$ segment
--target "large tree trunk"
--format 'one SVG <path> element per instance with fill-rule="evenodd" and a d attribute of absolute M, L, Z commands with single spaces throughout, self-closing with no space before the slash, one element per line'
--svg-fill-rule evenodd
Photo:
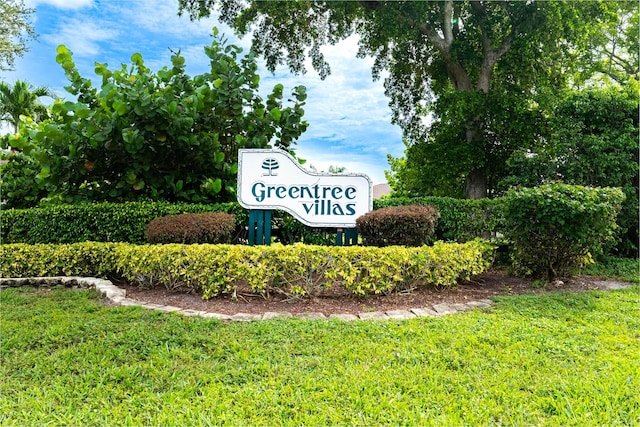
<path fill-rule="evenodd" d="M 484 164 L 485 159 L 479 159 L 479 162 L 472 166 L 472 168 L 466 176 L 464 194 L 465 199 L 481 199 L 487 197 L 488 180 L 486 170 L 478 166 Z M 483 146 L 481 139 L 483 138 L 482 125 L 480 118 L 477 116 L 467 122 L 466 127 L 466 143 L 475 146 Z"/>
<path fill-rule="evenodd" d="M 481 199 L 487 197 L 487 180 L 486 173 L 482 170 L 478 169 L 474 169 L 467 175 L 465 183 L 464 197 L 467 199 Z"/>

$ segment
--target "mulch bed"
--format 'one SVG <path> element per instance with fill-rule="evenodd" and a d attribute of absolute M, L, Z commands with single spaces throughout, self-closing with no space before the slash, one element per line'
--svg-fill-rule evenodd
<path fill-rule="evenodd" d="M 315 312 L 320 312 L 326 315 L 342 313 L 356 313 L 372 311 L 384 311 L 428 307 L 442 303 L 462 303 L 484 299 L 499 295 L 534 294 L 542 294 L 552 292 L 581 292 L 600 288 L 592 277 L 576 277 L 539 288 L 533 287 L 531 280 L 509 276 L 502 271 L 492 270 L 477 277 L 472 281 L 464 282 L 455 287 L 438 289 L 427 287 L 420 287 L 409 293 L 403 293 L 358 297 L 335 290 L 314 298 L 291 300 L 281 296 L 272 296 L 268 298 L 239 291 L 236 300 L 227 295 L 204 300 L 199 295 L 178 290 L 168 290 L 164 288 L 145 289 L 122 283 L 116 285 L 127 290 L 127 297 L 139 301 L 202 311 L 232 315 L 240 312 L 245 313 L 259 314 L 267 312 L 289 312 L 293 314 Z"/>

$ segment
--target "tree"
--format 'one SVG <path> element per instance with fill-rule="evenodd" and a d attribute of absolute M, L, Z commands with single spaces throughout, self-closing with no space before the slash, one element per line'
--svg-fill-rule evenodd
<path fill-rule="evenodd" d="M 13 69 L 16 57 L 22 56 L 28 49 L 26 44 L 31 39 L 35 38 L 34 30 L 29 19 L 34 10 L 26 8 L 22 0 L 0 0 L 0 27 L 0 70 L 4 71 Z"/>
<path fill-rule="evenodd" d="M 588 33 L 585 28 L 593 28 L 616 15 L 608 12 L 617 7 L 617 3 L 550 1 L 505 2 L 444 0 L 439 2 L 380 1 L 336 2 L 331 1 L 245 2 L 238 0 L 180 0 L 180 13 L 188 12 L 192 18 L 207 16 L 217 6 L 222 20 L 244 35 L 253 29 L 253 50 L 265 56 L 268 69 L 273 70 L 279 64 L 286 64 L 293 72 L 305 72 L 304 61 L 307 55 L 322 78 L 331 71 L 321 52 L 321 46 L 335 43 L 353 34 L 360 35 L 359 56 L 374 56 L 373 77 L 378 78 L 387 70 L 385 86 L 393 113 L 392 120 L 403 128 L 405 138 L 411 146 L 427 142 L 426 115 L 430 112 L 434 100 L 446 95 L 455 103 L 475 100 L 471 103 L 480 109 L 487 102 L 498 106 L 505 93 L 525 99 L 536 96 L 539 86 L 562 87 L 567 70 L 573 66 L 574 53 L 586 47 Z M 470 108 L 450 120 L 450 111 L 436 111 L 440 118 L 456 127 L 455 134 L 449 132 L 447 139 L 466 162 L 460 170 L 464 184 L 464 195 L 469 198 L 486 197 L 494 162 L 507 157 L 512 146 L 486 137 L 496 133 L 479 109 Z M 498 151 L 505 152 L 497 156 L 490 155 Z"/>
<path fill-rule="evenodd" d="M 72 53 L 64 46 L 58 46 L 56 60 L 63 68 L 70 82 L 66 89 L 77 98 L 77 102 L 58 100 L 52 105 L 52 120 L 23 129 L 18 136 L 6 139 L 5 143 L 36 159 L 41 168 L 36 179 L 49 193 L 50 199 L 73 203 L 85 201 L 119 201 L 141 199 L 199 202 L 221 202 L 235 199 L 237 172 L 237 153 L 239 148 L 266 148 L 272 145 L 292 153 L 292 146 L 308 125 L 302 119 L 306 95 L 304 86 L 294 87 L 290 107 L 283 107 L 283 85 L 277 84 L 265 101 L 258 95 L 259 83 L 258 66 L 252 53 L 241 57 L 242 49 L 217 37 L 204 50 L 210 61 L 210 72 L 192 77 L 185 74 L 185 61 L 178 51 L 171 57 L 172 64 L 155 73 L 145 66 L 142 56 L 136 53 L 131 56 L 132 64 L 112 71 L 105 64 L 95 63 L 96 74 L 102 78 L 101 86 L 95 89 L 90 80 L 80 76 L 73 61 Z"/>
<path fill-rule="evenodd" d="M 26 82 L 18 80 L 11 86 L 4 82 L 0 82 L 0 120 L 8 122 L 13 128 L 14 133 L 18 133 L 20 128 L 21 116 L 29 117 L 36 121 L 40 121 L 48 117 L 48 112 L 47 107 L 38 101 L 40 97 L 48 97 L 55 98 L 55 94 L 48 88 L 44 87 L 39 87 L 35 88 Z"/>
<path fill-rule="evenodd" d="M 569 184 L 604 187 L 621 187 L 626 197 L 618 221 L 619 226 L 615 251 L 625 256 L 637 256 L 639 233 L 638 215 L 639 209 L 639 156 L 638 135 L 640 131 L 638 115 L 640 105 L 638 81 L 623 87 L 592 88 L 587 90 L 569 92 L 553 110 L 549 122 L 550 136 L 532 150 L 519 150 L 506 162 L 510 175 L 499 184 L 503 190 L 516 185 L 534 186 L 559 181 Z"/>
<path fill-rule="evenodd" d="M 468 172 L 481 158 L 485 163 L 487 193 L 492 196 L 497 195 L 497 186 L 507 173 L 506 163 L 509 157 L 515 150 L 530 149 L 547 135 L 545 113 L 538 104 L 523 96 L 515 96 L 508 92 L 495 89 L 489 93 L 449 91 L 434 101 L 432 123 L 424 141 L 407 145 L 403 158 L 388 157 L 391 171 L 386 174 L 395 195 L 403 196 L 435 196 L 464 197 Z M 478 130 L 479 134 L 474 144 L 460 144 L 465 138 L 467 116 L 475 113 L 477 122 L 482 124 Z"/>

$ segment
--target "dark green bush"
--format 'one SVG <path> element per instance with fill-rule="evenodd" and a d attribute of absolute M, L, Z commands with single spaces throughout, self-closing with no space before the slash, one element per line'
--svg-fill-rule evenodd
<path fill-rule="evenodd" d="M 62 205 L 43 208 L 0 210 L 0 238 L 2 243 L 71 243 L 87 241 L 110 242 L 126 242 L 140 244 L 145 243 L 145 226 L 154 219 L 162 216 L 186 213 L 219 212 L 234 214 L 236 218 L 236 236 L 241 233 L 247 222 L 247 212 L 236 203 L 216 204 L 212 205 L 158 202 L 128 202 L 126 203 L 104 203 L 73 205 Z"/>
<path fill-rule="evenodd" d="M 362 237 L 363 243 L 368 246 L 377 246 L 381 247 L 393 245 L 414 246 L 420 246 L 428 243 L 434 231 L 436 222 L 439 217 L 438 211 L 432 206 L 412 205 L 408 206 L 388 207 L 372 211 L 360 217 L 355 221 L 359 233 Z"/>
<path fill-rule="evenodd" d="M 478 200 L 458 199 L 446 197 L 432 197 L 406 198 L 390 198 L 378 200 L 374 200 L 374 210 L 392 206 L 422 205 L 435 207 L 441 215 L 437 222 L 434 234 L 434 240 L 464 242 L 480 237 L 489 237 L 502 229 L 503 221 L 499 207 L 502 202 L 498 199 L 486 199 Z"/>
<path fill-rule="evenodd" d="M 522 188 L 510 190 L 505 196 L 504 214 L 506 222 L 505 235 L 512 243 L 511 253 L 516 273 L 531 275 L 551 280 L 557 277 L 570 274 L 571 269 L 579 267 L 593 255 L 601 253 L 606 244 L 613 242 L 616 228 L 616 217 L 620 210 L 625 196 L 619 188 L 593 188 L 555 183 L 532 188 Z"/>
<path fill-rule="evenodd" d="M 174 215 L 170 215 L 154 219 L 146 227 L 145 236 L 149 242 L 154 244 L 175 243 L 183 243 L 187 244 L 200 243 L 209 243 L 213 244 L 226 243 L 230 243 L 235 227 L 235 216 L 230 214 L 205 212 L 207 213 L 194 213 Z"/>

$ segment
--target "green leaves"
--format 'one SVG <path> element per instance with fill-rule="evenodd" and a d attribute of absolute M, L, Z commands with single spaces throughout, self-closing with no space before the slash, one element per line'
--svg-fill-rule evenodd
<path fill-rule="evenodd" d="M 531 274 L 550 280 L 563 275 L 570 274 L 572 268 L 580 267 L 593 255 L 600 254 L 604 246 L 613 240 L 617 217 L 625 196 L 619 188 L 593 188 L 555 183 L 532 188 L 518 188 L 510 190 L 505 196 L 505 234 L 514 247 L 512 252 L 515 269 L 522 274 Z"/>
<path fill-rule="evenodd" d="M 71 59 L 71 52 L 67 47 L 63 45 L 59 45 L 56 49 L 57 56 L 56 57 L 56 62 L 60 64 L 61 64 L 66 61 Z"/>
<path fill-rule="evenodd" d="M 207 178 L 200 187 L 207 193 L 213 195 L 217 194 L 221 191 L 222 187 L 222 180 L 219 178 L 214 179 L 210 178 Z"/>
<path fill-rule="evenodd" d="M 127 104 L 121 100 L 120 99 L 116 99 L 113 103 L 113 107 L 119 116 L 122 116 L 127 113 L 128 109 Z"/>
<path fill-rule="evenodd" d="M 139 202 L 79 204 L 75 205 L 54 205 L 43 208 L 23 209 L 5 209 L 1 212 L 2 226 L 0 230 L 0 239 L 4 243 L 74 243 L 87 241 L 145 243 L 145 226 L 156 217 L 189 212 L 224 212 L 236 215 L 239 224 L 247 220 L 247 213 L 236 203 L 208 205 L 189 203 Z M 129 171 L 126 177 L 130 181 L 121 189 L 112 188 L 113 196 L 131 191 L 131 187 L 136 184 L 138 178 L 135 171 Z M 44 197 L 35 192 L 20 193 L 26 198 Z M 23 162 L 20 166 L 33 169 L 33 163 Z M 14 187 L 2 186 L 9 191 L 15 191 Z M 30 190 L 35 190 L 32 179 Z M 179 189 L 181 180 L 174 185 Z M 41 169 L 31 172 L 37 174 Z"/>
<path fill-rule="evenodd" d="M 637 255 L 638 235 L 638 182 L 636 178 L 640 169 L 638 159 L 638 86 L 637 82 L 622 88 L 611 87 L 570 92 L 557 102 L 545 127 L 550 129 L 550 136 L 532 149 L 518 151 L 508 159 L 510 176 L 500 184 L 504 188 L 514 185 L 536 186 L 544 182 L 561 180 L 568 184 L 608 187 L 621 187 L 627 197 L 618 220 L 616 252 L 632 256 Z"/>
<path fill-rule="evenodd" d="M 280 119 L 282 115 L 282 111 L 279 109 L 274 107 L 274 108 L 270 110 L 270 114 L 273 119 L 277 122 L 281 120 Z"/>
<path fill-rule="evenodd" d="M 134 53 L 131 57 L 131 61 L 136 65 L 141 66 L 144 64 L 142 55 L 139 53 Z"/>
<path fill-rule="evenodd" d="M 69 49 L 64 46 L 57 47 L 57 59 L 70 81 L 69 92 L 78 97 L 76 102 L 58 102 L 53 105 L 54 116 L 49 123 L 31 126 L 16 142 L 16 146 L 37 147 L 37 159 L 47 163 L 48 173 L 36 172 L 40 187 L 47 187 L 52 200 L 116 201 L 133 200 L 141 197 L 174 201 L 207 202 L 234 200 L 237 175 L 237 150 L 244 147 L 261 148 L 273 146 L 289 150 L 308 125 L 302 121 L 303 87 L 294 88 L 295 101 L 288 107 L 282 103 L 284 86 L 277 84 L 266 102 L 259 96 L 257 65 L 253 54 L 240 59 L 241 49 L 215 37 L 205 51 L 210 60 L 210 71 L 192 78 L 184 73 L 185 59 L 178 53 L 171 57 L 171 66 L 154 73 L 145 67 L 142 55 L 135 53 L 131 56 L 132 63 L 110 71 L 106 64 L 95 62 L 95 73 L 102 78 L 99 90 L 94 89 L 90 80 L 79 75 Z"/>
<path fill-rule="evenodd" d="M 39 175 L 38 174 L 38 178 L 43 179 L 45 179 L 49 177 L 51 173 L 51 169 L 49 165 L 46 165 L 42 167 L 42 168 Z"/>
<path fill-rule="evenodd" d="M 68 275 L 73 276 L 119 276 L 135 284 L 153 276 L 156 282 L 167 286 L 180 285 L 203 294 L 205 299 L 223 293 L 231 294 L 239 283 L 245 282 L 256 293 L 275 291 L 286 294 L 294 289 L 299 294 L 313 295 L 323 288 L 338 286 L 355 295 L 383 294 L 402 290 L 405 285 L 419 283 L 423 286 L 454 286 L 458 280 L 482 273 L 488 266 L 493 249 L 485 243 L 475 241 L 463 244 L 438 242 L 432 247 L 405 248 L 396 246 L 387 248 L 318 246 L 300 244 L 285 246 L 279 244 L 270 246 L 175 244 L 138 245 L 90 242 L 54 245 L 38 245 L 12 244 L 0 248 L 0 276 L 5 277 L 23 277 Z M 197 215 L 180 215 L 154 219 L 147 228 L 149 237 L 156 243 L 211 241 L 217 242 L 229 240 L 235 227 L 234 216 L 226 214 L 201 214 Z M 22 262 L 32 256 L 33 262 Z M 212 230 L 218 220 L 218 230 Z M 185 227 L 194 229 L 185 233 Z"/>

